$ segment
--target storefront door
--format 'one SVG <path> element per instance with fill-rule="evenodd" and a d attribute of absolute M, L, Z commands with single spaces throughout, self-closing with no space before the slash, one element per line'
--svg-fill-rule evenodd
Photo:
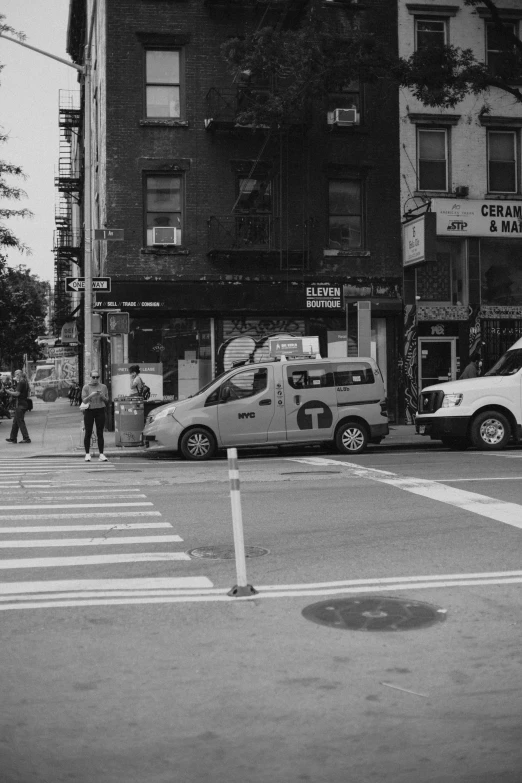
<path fill-rule="evenodd" d="M 419 388 L 421 391 L 425 387 L 447 381 L 456 380 L 456 346 L 457 338 L 419 338 Z"/>

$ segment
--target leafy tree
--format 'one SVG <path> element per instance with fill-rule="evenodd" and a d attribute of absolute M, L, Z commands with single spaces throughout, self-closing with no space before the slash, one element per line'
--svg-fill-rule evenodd
<path fill-rule="evenodd" d="M 41 352 L 35 341 L 38 336 L 44 332 L 49 285 L 34 275 L 22 264 L 15 268 L 10 268 L 0 261 L 0 367 L 7 367 L 12 370 L 17 366 L 21 368 L 24 354 L 28 355 L 29 360 L 35 360 L 41 357 Z"/>
<path fill-rule="evenodd" d="M 11 184 L 11 177 L 26 179 L 22 169 L 19 165 L 12 164 L 0 159 L 0 257 L 6 260 L 1 251 L 5 248 L 14 248 L 29 255 L 30 251 L 4 222 L 9 219 L 15 217 L 31 217 L 32 213 L 28 210 L 23 208 L 15 209 L 4 205 L 5 201 L 13 200 L 18 202 L 27 195 L 23 189 Z M 0 33 L 8 33 L 17 37 L 22 40 L 26 37 L 22 34 L 16 31 L 4 22 L 6 16 L 0 15 Z M 9 137 L 0 131 L 0 143 L 6 143 Z M 4 66 L 0 63 L 0 73 Z"/>
<path fill-rule="evenodd" d="M 243 100 L 237 120 L 243 124 L 281 125 L 293 115 L 301 113 L 310 105 L 325 100 L 327 95 L 353 80 L 369 83 L 383 80 L 409 88 L 425 105 L 449 108 L 455 106 L 468 94 L 482 94 L 493 88 L 501 89 L 522 103 L 522 92 L 514 84 L 522 82 L 522 42 L 514 35 L 510 26 L 504 24 L 494 0 L 464 0 L 467 6 L 484 6 L 489 10 L 496 34 L 503 47 L 501 68 L 493 73 L 486 64 L 477 60 L 472 50 L 451 46 L 431 46 L 415 52 L 410 58 L 399 58 L 391 43 L 387 42 L 372 29 L 371 15 L 362 11 L 355 0 L 347 0 L 334 8 L 325 8 L 322 0 L 288 0 L 273 24 L 262 27 L 248 34 L 231 38 L 223 44 L 222 51 L 236 82 L 242 86 Z"/>

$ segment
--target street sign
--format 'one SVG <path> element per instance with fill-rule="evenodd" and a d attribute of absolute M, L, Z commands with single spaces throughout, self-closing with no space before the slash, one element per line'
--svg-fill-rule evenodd
<path fill-rule="evenodd" d="M 101 240 L 124 241 L 124 229 L 94 229 L 94 240 Z"/>
<path fill-rule="evenodd" d="M 108 333 L 111 334 L 129 334 L 129 313 L 108 313 L 107 315 Z"/>
<path fill-rule="evenodd" d="M 65 292 L 76 292 L 85 290 L 85 277 L 66 277 L 65 282 Z M 96 291 L 100 291 L 111 292 L 111 277 L 101 278 L 92 278 L 91 290 Z"/>

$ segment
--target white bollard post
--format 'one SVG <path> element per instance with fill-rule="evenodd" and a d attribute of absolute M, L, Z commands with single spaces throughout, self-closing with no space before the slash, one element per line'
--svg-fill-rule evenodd
<path fill-rule="evenodd" d="M 241 507 L 239 474 L 237 456 L 237 449 L 230 447 L 227 451 L 229 474 L 234 544 L 236 565 L 237 583 L 228 593 L 229 596 L 250 596 L 258 593 L 252 586 L 247 583 L 245 550 Z"/>

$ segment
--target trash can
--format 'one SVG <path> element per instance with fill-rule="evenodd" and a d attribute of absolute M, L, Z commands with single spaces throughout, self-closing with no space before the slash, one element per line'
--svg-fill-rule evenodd
<path fill-rule="evenodd" d="M 115 446 L 125 447 L 142 445 L 142 433 L 144 426 L 144 400 L 130 399 L 115 400 L 114 404 Z"/>

